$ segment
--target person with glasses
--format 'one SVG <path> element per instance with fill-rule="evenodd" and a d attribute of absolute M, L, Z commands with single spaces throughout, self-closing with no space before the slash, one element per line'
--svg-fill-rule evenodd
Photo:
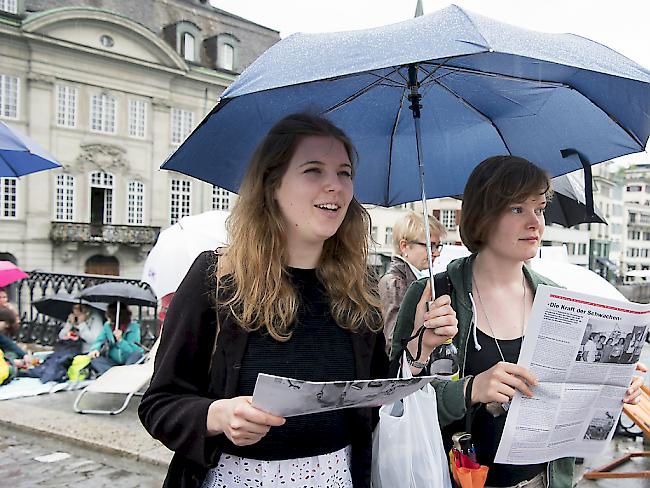
<path fill-rule="evenodd" d="M 410 211 L 398 220 L 393 226 L 393 255 L 388 269 L 379 282 L 379 289 L 386 342 L 386 352 L 390 353 L 392 338 L 398 311 L 405 293 L 411 283 L 422 276 L 422 272 L 428 269 L 427 250 L 423 215 Z M 432 261 L 438 257 L 442 248 L 441 239 L 446 236 L 446 228 L 434 217 L 429 215 L 430 234 L 432 254 Z"/>

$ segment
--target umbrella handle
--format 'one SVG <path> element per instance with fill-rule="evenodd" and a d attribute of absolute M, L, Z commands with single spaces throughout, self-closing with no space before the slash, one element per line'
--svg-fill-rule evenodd
<path fill-rule="evenodd" d="M 576 155 L 583 168 L 584 172 L 585 200 L 586 217 L 590 219 L 596 217 L 594 209 L 593 197 L 592 174 L 591 164 L 585 155 L 584 155 L 577 150 L 572 148 L 567 148 L 560 151 L 563 158 L 567 158 Z"/>

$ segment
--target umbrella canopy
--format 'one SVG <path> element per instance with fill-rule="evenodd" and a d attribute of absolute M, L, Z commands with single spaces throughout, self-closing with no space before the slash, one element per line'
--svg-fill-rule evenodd
<path fill-rule="evenodd" d="M 272 125 L 287 114 L 303 111 L 325 115 L 348 134 L 358 150 L 360 161 L 355 182 L 355 193 L 361 202 L 389 206 L 420 199 L 417 138 L 408 98 L 414 86 L 421 96 L 420 140 L 426 195 L 431 198 L 460 194 L 473 167 L 488 156 L 510 154 L 525 157 L 556 176 L 584 167 L 577 157 L 563 157 L 561 150 L 574 150 L 592 163 L 643 150 L 650 133 L 650 72 L 604 45 L 571 34 L 546 34 L 522 29 L 481 16 L 452 5 L 437 12 L 384 27 L 340 33 L 296 34 L 285 38 L 262 55 L 226 90 L 216 107 L 162 167 L 184 173 L 236 192 L 246 169 L 244 164 Z M 417 78 L 417 84 L 409 82 L 409 66 Z"/>
<path fill-rule="evenodd" d="M 60 167 L 60 164 L 41 147 L 26 136 L 13 129 L 3 122 L 0 121 L 0 177 L 19 177 L 28 174 Z"/>
<path fill-rule="evenodd" d="M 594 208 L 594 213 L 590 215 L 585 202 L 585 191 L 584 184 L 581 178 L 575 174 L 571 173 L 553 178 L 552 183 L 554 194 L 553 198 L 548 202 L 545 213 L 546 223 L 555 223 L 567 227 L 571 227 L 578 224 L 585 223 L 607 223 L 600 209 Z"/>
<path fill-rule="evenodd" d="M 161 232 L 155 245 L 150 252 L 145 263 L 141 280 L 148 283 L 159 298 L 171 293 L 175 292 L 195 259 L 202 251 L 213 250 L 227 243 L 225 221 L 229 213 L 224 211 L 211 211 L 196 215 L 185 217 L 173 225 Z"/>
<path fill-rule="evenodd" d="M 13 263 L 9 261 L 0 261 L 0 287 L 3 287 L 7 285 L 17 281 L 28 277 L 28 274 L 23 271 Z"/>
<path fill-rule="evenodd" d="M 102 302 L 106 303 L 119 302 L 126 305 L 145 306 L 156 306 L 156 297 L 150 290 L 142 288 L 133 284 L 121 282 L 108 282 L 84 289 L 78 294 L 78 298 L 81 298 L 91 302 Z"/>
<path fill-rule="evenodd" d="M 101 303 L 94 303 L 80 299 L 73 295 L 63 292 L 61 293 L 53 294 L 32 302 L 32 304 L 38 312 L 43 314 L 65 322 L 72 310 L 73 305 L 79 304 L 91 307 L 96 310 L 103 313 L 106 311 L 106 305 Z"/>

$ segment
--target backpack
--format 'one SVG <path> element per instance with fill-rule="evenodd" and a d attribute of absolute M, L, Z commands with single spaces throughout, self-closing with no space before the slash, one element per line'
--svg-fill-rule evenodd
<path fill-rule="evenodd" d="M 3 352 L 0 348 L 0 386 L 7 384 L 13 380 L 17 373 L 17 369 L 11 360 L 6 359 Z"/>
<path fill-rule="evenodd" d="M 82 381 L 88 378 L 90 374 L 90 368 L 91 360 L 89 356 L 84 354 L 85 355 L 78 355 L 73 358 L 71 364 L 67 370 L 67 376 L 69 380 L 73 382 L 77 382 Z"/>

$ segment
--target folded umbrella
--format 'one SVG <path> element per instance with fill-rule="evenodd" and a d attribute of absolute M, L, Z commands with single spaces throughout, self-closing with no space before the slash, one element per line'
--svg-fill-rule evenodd
<path fill-rule="evenodd" d="M 13 263 L 9 261 L 0 261 L 0 287 L 3 287 L 7 285 L 20 280 L 28 277 L 29 275 L 23 271 Z"/>

